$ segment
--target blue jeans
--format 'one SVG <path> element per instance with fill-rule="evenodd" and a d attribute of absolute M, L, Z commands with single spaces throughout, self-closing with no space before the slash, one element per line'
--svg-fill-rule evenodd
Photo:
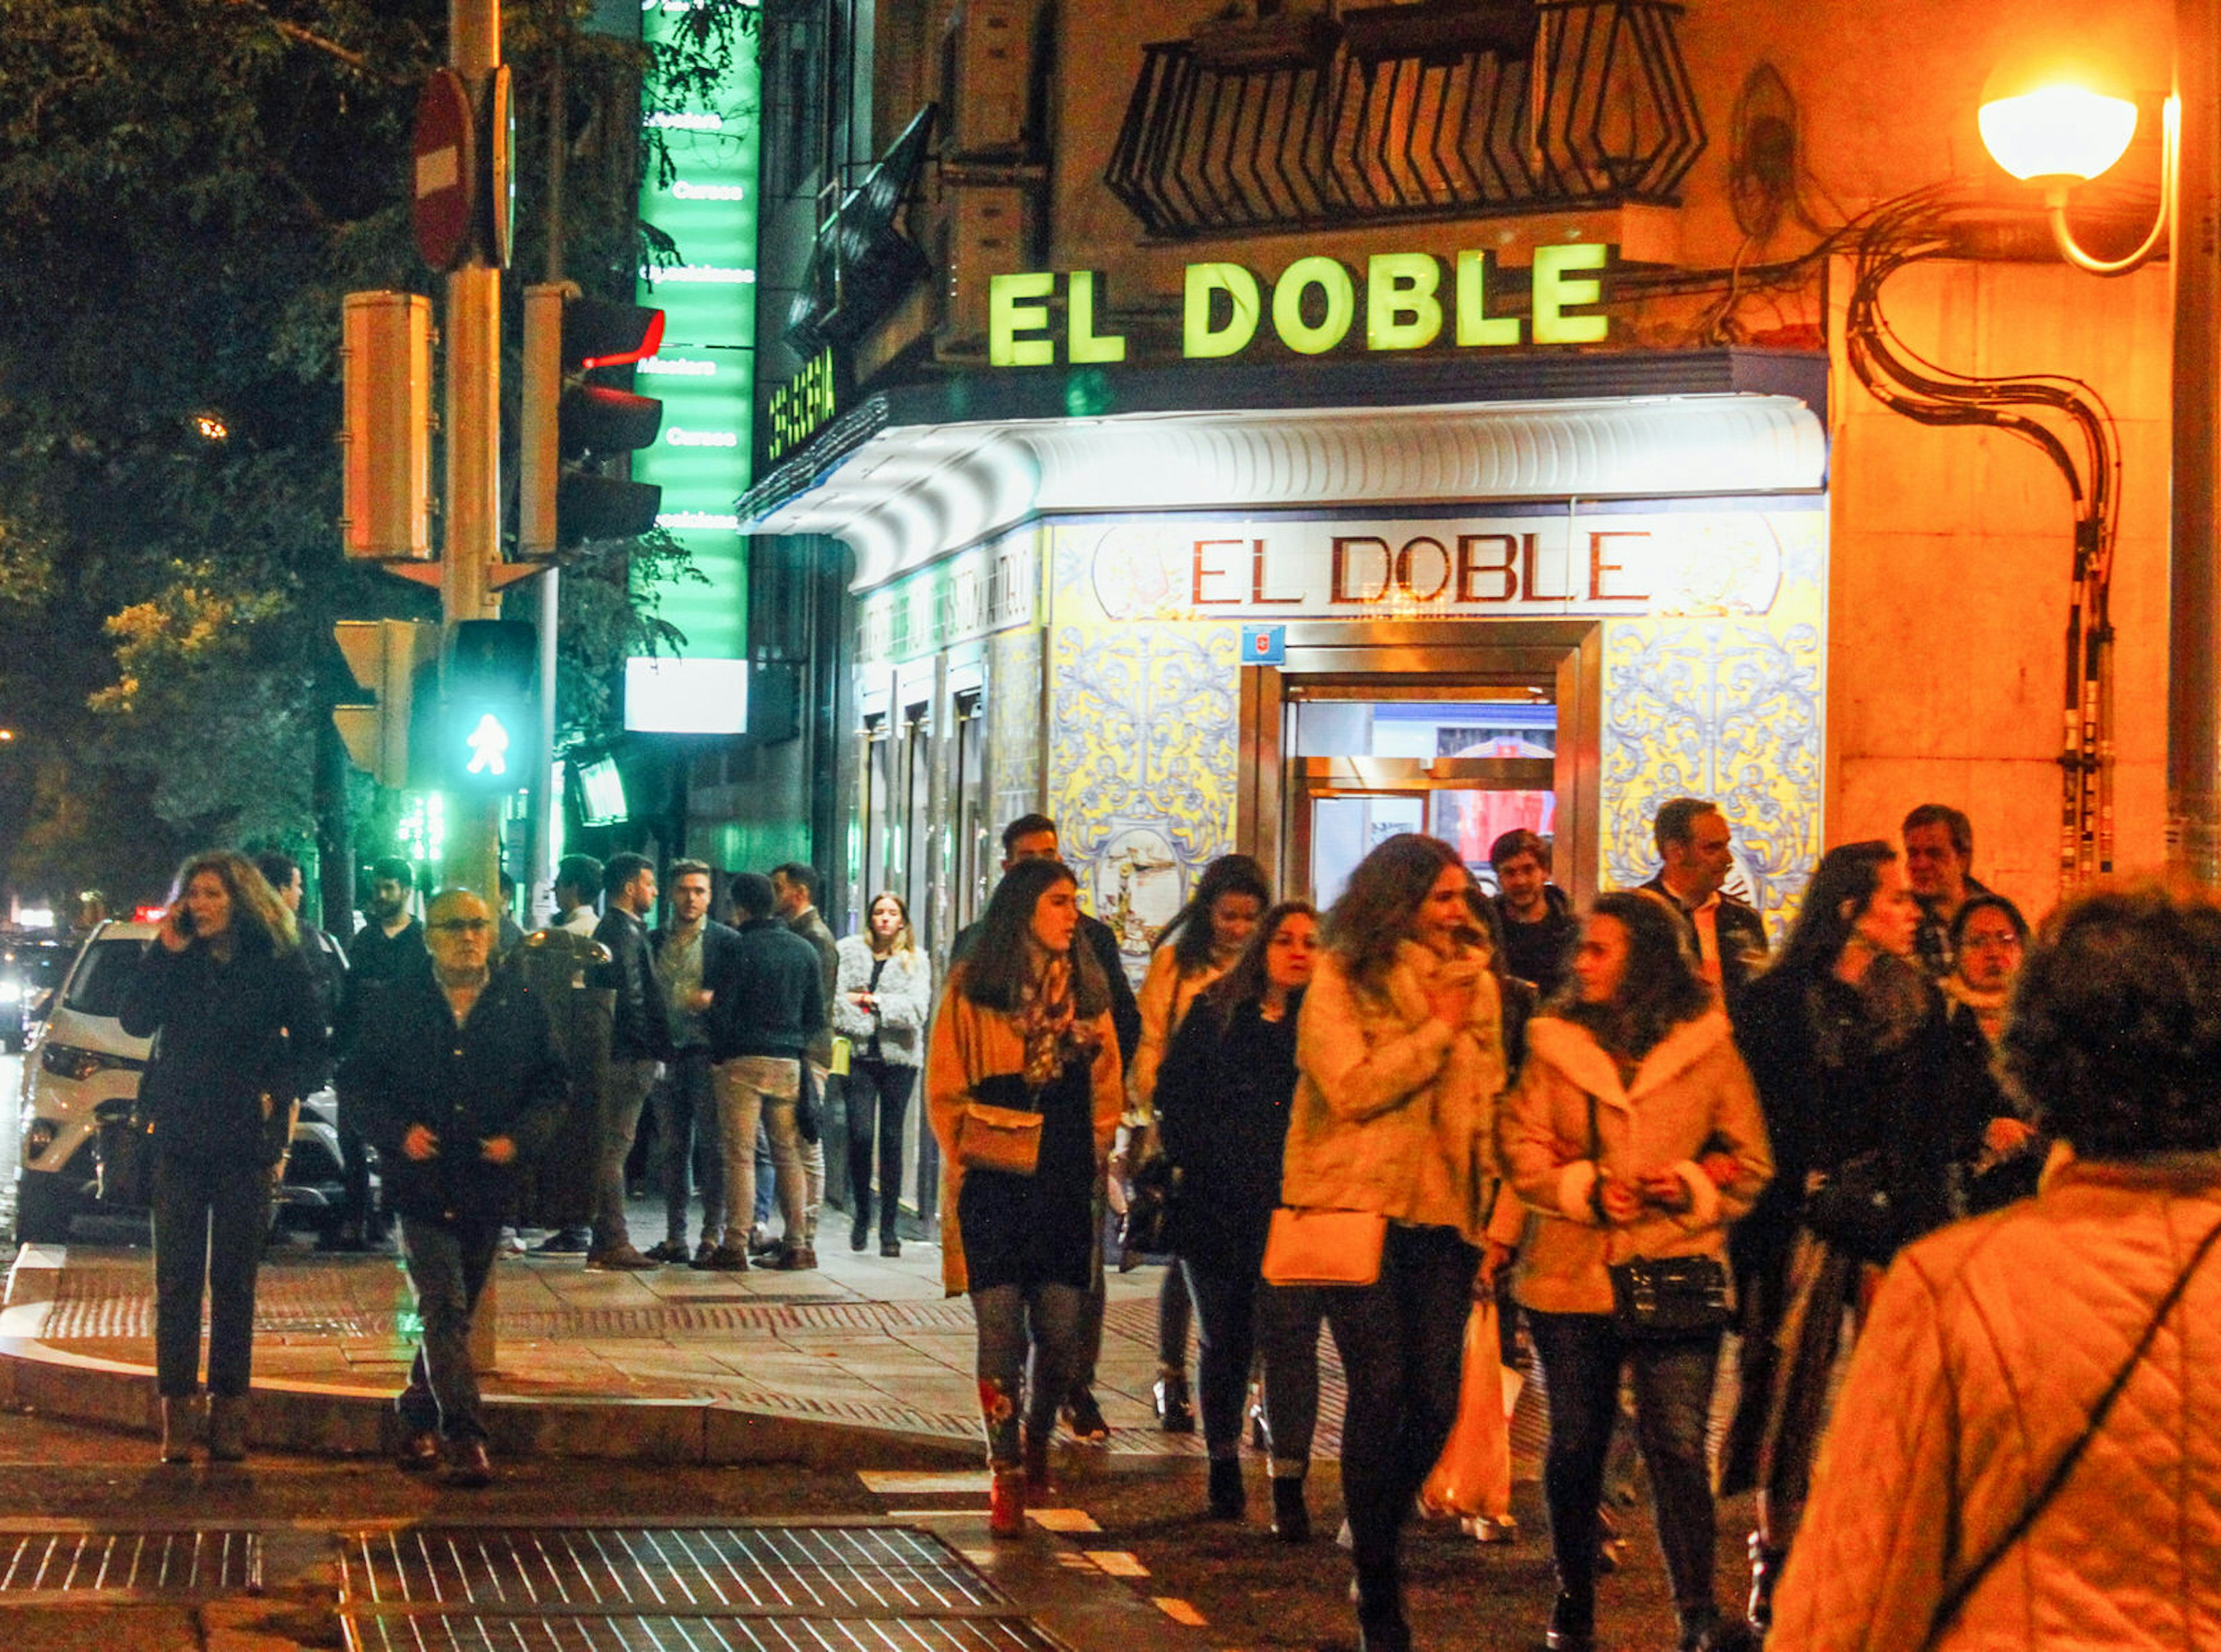
<path fill-rule="evenodd" d="M 1085 1293 L 1067 1285 L 1047 1284 L 1027 1288 L 1010 1284 L 971 1293 L 977 1330 L 977 1373 L 990 1465 L 1012 1467 L 1021 1461 L 1021 1415 L 1027 1430 L 1044 1440 L 1053 1432 L 1059 1405 L 1068 1391 L 1078 1362 Z"/>
<path fill-rule="evenodd" d="M 450 1222 L 404 1214 L 401 1222 L 403 1241 L 422 1327 L 422 1341 L 412 1366 L 409 1385 L 397 1400 L 397 1411 L 413 1433 L 438 1431 L 453 1442 L 485 1438 L 479 1386 L 469 1349 L 472 1317 L 492 1262 L 501 1224 L 498 1217 Z"/>
<path fill-rule="evenodd" d="M 703 1206 L 700 1232 L 707 1239 L 722 1233 L 724 1224 L 724 1166 L 720 1145 L 718 1107 L 712 1084 L 710 1053 L 705 1046 L 680 1050 L 670 1062 L 653 1097 L 659 1131 L 668 1242 L 685 1246 L 691 1184 L 699 1184 Z"/>
<path fill-rule="evenodd" d="M 1609 1315 L 1542 1313 L 1530 1308 L 1527 1319 L 1543 1370 L 1550 1422 L 1543 1481 L 1560 1590 L 1581 1599 L 1592 1599 L 1598 1540 L 1598 1511 L 1608 1452 L 1617 1418 L 1622 1369 L 1632 1365 L 1636 1436 L 1650 1476 L 1659 1538 L 1684 1634 L 1700 1632 L 1719 1616 L 1713 1593 L 1716 1520 L 1705 1456 L 1705 1436 L 1721 1339 L 1717 1330 L 1667 1341 L 1634 1341 L 1622 1336 Z"/>
<path fill-rule="evenodd" d="M 250 1164 L 208 1165 L 158 1158 L 154 1170 L 152 1213 L 156 1282 L 156 1357 L 159 1392 L 166 1399 L 189 1398 L 199 1390 L 203 1290 L 209 1302 L 208 1386 L 213 1394 L 243 1397 L 251 1386 L 253 1323 L 259 1263 L 269 1229 L 272 1186 L 269 1171 Z"/>

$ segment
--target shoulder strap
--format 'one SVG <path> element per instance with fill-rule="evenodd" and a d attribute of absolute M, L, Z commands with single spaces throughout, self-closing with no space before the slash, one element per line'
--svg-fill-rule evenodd
<path fill-rule="evenodd" d="M 1964 1574 L 1944 1593 L 1932 1616 L 1924 1649 L 1932 1647 L 1952 1624 L 1974 1591 L 2032 1526 L 2063 1486 L 2098 1433 L 2210 1250 L 2221 1237 L 2221 1222 L 2217 1222 L 2201 1240 L 2155 1308 L 2137 1344 L 2101 1394 L 2082 1433 L 2065 1452 L 2015 1521 Z"/>
<path fill-rule="evenodd" d="M 1585 1092 L 1590 1157 L 1598 1164 L 1600 1174 L 1602 1167 L 1602 1150 L 1598 1122 L 1597 1098 L 1593 1092 Z"/>

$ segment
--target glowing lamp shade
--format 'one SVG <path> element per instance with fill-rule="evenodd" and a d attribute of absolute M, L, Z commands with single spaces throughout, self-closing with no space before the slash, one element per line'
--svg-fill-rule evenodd
<path fill-rule="evenodd" d="M 2133 102 L 2061 83 L 1983 103 L 1978 115 L 1980 135 L 1988 152 L 2005 171 L 2020 179 L 2064 178 L 2087 180 L 2104 173 L 2123 156 L 2135 133 L 2138 116 Z"/>

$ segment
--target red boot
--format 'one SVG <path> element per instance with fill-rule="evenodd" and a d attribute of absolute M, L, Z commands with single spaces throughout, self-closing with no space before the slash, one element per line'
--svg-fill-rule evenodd
<path fill-rule="evenodd" d="M 989 1533 L 996 1538 L 1022 1538 L 1025 1534 L 1026 1480 L 1022 1469 L 998 1466 L 992 1471 Z"/>

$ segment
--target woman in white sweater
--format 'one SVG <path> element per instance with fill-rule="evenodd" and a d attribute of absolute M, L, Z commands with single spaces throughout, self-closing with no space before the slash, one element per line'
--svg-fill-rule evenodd
<path fill-rule="evenodd" d="M 904 1118 L 923 1056 L 923 1035 L 930 999 L 930 964 L 925 954 L 915 945 L 904 901 L 892 892 L 882 892 L 870 903 L 867 935 L 844 937 L 837 944 L 838 967 L 832 1014 L 835 1030 L 851 1042 L 852 1054 L 847 1085 L 848 1144 L 853 1214 L 850 1248 L 861 1252 L 868 1243 L 873 1204 L 872 1180 L 875 1136 L 877 1143 L 880 1252 L 889 1258 L 901 1255 L 898 1223 Z"/>

